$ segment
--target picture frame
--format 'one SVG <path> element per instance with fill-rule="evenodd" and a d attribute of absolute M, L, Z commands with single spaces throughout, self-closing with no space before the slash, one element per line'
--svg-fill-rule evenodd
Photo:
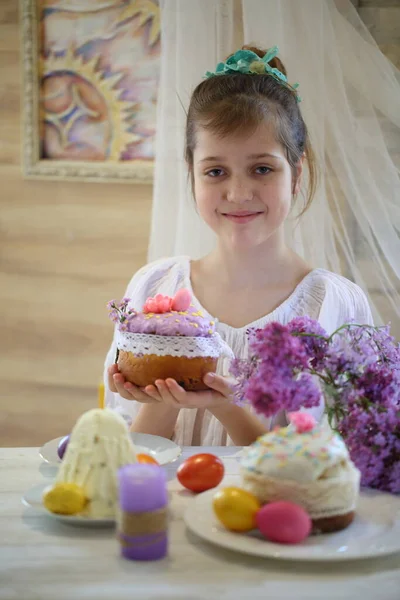
<path fill-rule="evenodd" d="M 156 109 L 160 64 L 160 9 L 158 0 L 36 0 L 20 0 L 21 45 L 23 80 L 22 85 L 23 145 L 22 158 L 23 174 L 25 178 L 108 182 L 149 183 L 153 181 Z"/>

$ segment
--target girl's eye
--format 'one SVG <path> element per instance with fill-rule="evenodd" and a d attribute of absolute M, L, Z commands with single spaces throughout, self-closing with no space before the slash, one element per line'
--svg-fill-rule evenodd
<path fill-rule="evenodd" d="M 207 176 L 214 177 L 212 178 L 219 177 L 222 173 L 223 175 L 223 170 L 218 168 L 214 168 L 216 169 L 212 169 L 206 173 Z"/>
<path fill-rule="evenodd" d="M 257 175 L 258 174 L 264 175 L 267 174 L 272 171 L 271 170 L 269 167 L 265 166 L 260 166 L 256 168 Z"/>

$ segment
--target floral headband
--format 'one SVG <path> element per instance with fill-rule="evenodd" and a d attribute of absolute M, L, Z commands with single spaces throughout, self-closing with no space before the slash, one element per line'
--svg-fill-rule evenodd
<path fill-rule="evenodd" d="M 205 77 L 208 78 L 219 75 L 238 73 L 249 74 L 268 74 L 276 80 L 282 85 L 295 93 L 297 102 L 302 101 L 296 90 L 300 84 L 289 85 L 287 78 L 279 69 L 271 67 L 268 63 L 277 56 L 279 51 L 277 45 L 268 50 L 264 57 L 260 58 L 257 54 L 250 50 L 239 50 L 229 57 L 225 63 L 223 62 L 218 63 L 215 72 L 206 71 Z"/>

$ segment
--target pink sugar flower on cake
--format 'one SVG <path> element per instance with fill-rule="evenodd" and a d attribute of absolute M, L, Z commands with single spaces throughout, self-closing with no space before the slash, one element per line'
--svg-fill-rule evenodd
<path fill-rule="evenodd" d="M 183 312 L 189 309 L 191 301 L 191 293 L 186 289 L 182 289 L 177 292 L 173 298 L 158 293 L 154 298 L 150 297 L 146 301 L 143 308 L 143 313 L 153 313 L 160 314 L 167 313 L 171 311 Z"/>
<path fill-rule="evenodd" d="M 150 297 L 146 301 L 143 308 L 143 313 L 147 314 L 152 313 L 160 314 L 165 313 L 171 311 L 172 307 L 172 298 L 158 294 L 154 298 Z"/>
<path fill-rule="evenodd" d="M 311 414 L 304 412 L 299 411 L 297 412 L 293 412 L 289 413 L 289 421 L 293 424 L 295 428 L 297 433 L 303 433 L 308 432 L 313 430 L 317 424 L 316 420 Z"/>

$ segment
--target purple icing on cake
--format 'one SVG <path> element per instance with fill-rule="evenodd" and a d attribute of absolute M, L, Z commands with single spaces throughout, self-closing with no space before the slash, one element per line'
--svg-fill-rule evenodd
<path fill-rule="evenodd" d="M 130 298 L 123 298 L 119 304 L 114 299 L 108 303 L 110 319 L 115 322 L 120 330 L 131 333 L 166 336 L 211 337 L 215 332 L 215 322 L 210 320 L 198 309 L 191 303 L 192 295 L 188 289 L 179 289 L 173 297 L 165 296 L 161 294 L 148 298 L 144 304 L 142 312 L 137 312 L 130 304 Z"/>
<path fill-rule="evenodd" d="M 131 333 L 152 334 L 166 336 L 211 337 L 215 331 L 215 322 L 205 317 L 202 311 L 191 306 L 185 311 L 171 311 L 160 314 L 150 313 L 138 313 L 129 319 L 126 330 Z"/>

